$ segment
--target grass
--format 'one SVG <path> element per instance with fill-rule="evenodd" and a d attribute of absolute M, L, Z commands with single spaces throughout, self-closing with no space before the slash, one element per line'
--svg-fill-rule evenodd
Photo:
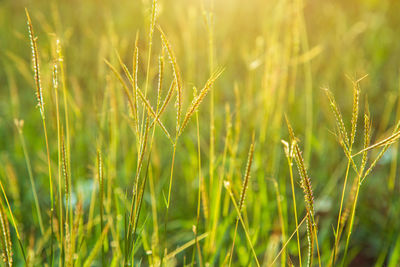
<path fill-rule="evenodd" d="M 0 234 L 1 266 L 347 266 L 398 266 L 400 244 L 398 158 L 398 142 L 400 137 L 399 20 L 396 12 L 400 7 L 396 1 L 323 1 L 288 0 L 275 2 L 252 0 L 244 5 L 242 1 L 197 0 L 193 1 L 122 1 L 117 5 L 110 0 L 76 3 L 38 0 L 33 2 L 5 1 L 0 4 L 0 97 Z"/>

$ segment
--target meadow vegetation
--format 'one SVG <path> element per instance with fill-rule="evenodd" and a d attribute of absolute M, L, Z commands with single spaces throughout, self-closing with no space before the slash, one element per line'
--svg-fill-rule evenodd
<path fill-rule="evenodd" d="M 387 0 L 324 1 L 304 0 L 267 1 L 263 0 L 201 0 L 69 1 L 20 0 L 0 2 L 0 249 L 3 266 L 345 266 L 400 266 L 400 193 L 398 143 L 400 136 L 400 2 Z"/>

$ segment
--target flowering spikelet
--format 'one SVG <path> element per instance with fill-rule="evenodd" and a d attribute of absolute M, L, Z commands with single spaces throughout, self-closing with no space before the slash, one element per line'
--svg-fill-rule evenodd
<path fill-rule="evenodd" d="M 303 157 L 295 137 L 294 132 L 286 116 L 285 117 L 290 137 L 292 143 L 292 147 L 296 164 L 297 166 L 300 177 L 300 184 L 302 188 L 304 193 L 304 197 L 307 211 L 307 229 L 308 251 L 308 266 L 312 266 L 313 242 L 313 229 L 314 204 L 314 200 L 311 182 L 310 177 L 308 176 Z"/>
<path fill-rule="evenodd" d="M 62 131 L 61 138 L 62 161 L 62 169 L 65 181 L 65 191 L 67 204 L 69 199 L 70 193 L 70 188 L 69 181 L 68 168 L 66 158 L 66 154 L 65 141 L 63 132 Z"/>
<path fill-rule="evenodd" d="M 13 261 L 12 256 L 13 254 L 12 249 L 12 245 L 10 236 L 9 223 L 5 212 L 4 210 L 3 203 L 0 199 L 0 222 L 1 232 L 0 236 L 1 246 L 1 251 L 3 259 L 7 267 L 11 267 Z"/>
<path fill-rule="evenodd" d="M 53 83 L 53 88 L 56 90 L 58 90 L 58 67 L 57 62 L 54 62 L 53 67 L 52 75 Z"/>
<path fill-rule="evenodd" d="M 130 110 L 131 115 L 134 117 L 135 111 L 134 100 L 133 100 L 128 87 L 125 83 L 122 77 L 114 66 L 112 66 L 106 59 L 105 62 L 108 66 L 113 72 L 120 82 L 123 87 L 125 96 L 126 96 Z M 119 55 L 117 56 L 122 67 L 125 72 L 129 74 L 126 67 L 123 63 Z M 131 78 L 130 76 L 127 77 Z"/>
<path fill-rule="evenodd" d="M 361 182 L 362 183 L 367 176 L 368 176 L 379 160 L 383 157 L 384 153 L 388 150 L 391 145 L 400 138 L 400 120 L 395 127 L 394 132 L 391 136 L 379 142 L 364 149 L 356 154 L 354 155 L 356 155 L 362 152 L 363 153 L 377 147 L 383 146 L 383 147 L 376 158 L 375 159 L 371 164 L 365 173 L 362 177 Z"/>
<path fill-rule="evenodd" d="M 298 168 L 299 174 L 301 179 L 300 184 L 304 192 L 304 196 L 308 212 L 310 212 L 313 217 L 314 213 L 314 200 L 312 187 L 310 177 L 308 176 L 303 157 L 299 147 L 297 143 L 295 143 L 293 147 L 294 151 L 293 151 L 296 164 Z M 295 136 L 292 128 L 287 118 L 285 116 L 290 136 L 291 142 L 295 142 Z"/>
<path fill-rule="evenodd" d="M 139 37 L 138 31 L 136 35 L 134 54 L 133 55 L 133 76 L 132 74 L 133 79 L 132 83 L 133 93 L 134 109 L 135 111 L 134 118 L 136 126 L 136 130 L 137 132 L 139 131 L 138 120 L 139 115 L 138 114 L 138 102 L 137 98 L 138 78 L 137 79 L 138 73 L 139 53 L 138 43 Z"/>
<path fill-rule="evenodd" d="M 159 74 L 157 94 L 157 99 L 156 110 L 158 110 L 160 104 L 161 98 L 161 92 L 163 83 L 164 65 L 164 56 L 162 55 L 160 56 L 159 57 Z M 158 117 L 158 114 L 157 115 Z"/>
<path fill-rule="evenodd" d="M 243 182 L 240 200 L 239 205 L 239 211 L 241 211 L 244 204 L 246 193 L 248 185 L 250 178 L 250 170 L 252 165 L 254 150 L 254 141 L 255 137 L 253 132 L 252 141 L 252 142 L 249 149 L 248 157 L 245 174 Z"/>
<path fill-rule="evenodd" d="M 370 116 L 368 108 L 366 106 L 366 111 L 364 117 L 364 148 L 366 148 L 368 147 L 370 143 L 371 127 Z M 360 179 L 362 176 L 362 172 L 363 174 L 367 161 L 367 157 L 368 151 L 364 151 L 362 156 L 362 160 L 359 175 L 360 173 Z"/>
<path fill-rule="evenodd" d="M 354 142 L 356 133 L 357 123 L 358 118 L 359 100 L 360 92 L 359 81 L 355 81 L 357 82 L 353 82 L 353 106 L 351 124 L 351 128 L 352 126 L 350 137 L 350 146 L 352 146 Z"/>
<path fill-rule="evenodd" d="M 157 12 L 157 0 L 153 0 L 152 3 L 151 20 L 149 32 L 149 40 L 151 46 L 152 40 L 156 20 Z"/>
<path fill-rule="evenodd" d="M 133 112 L 135 109 L 133 105 L 134 101 L 135 100 L 130 100 L 130 94 L 128 88 L 121 75 L 120 74 L 111 63 L 106 60 L 104 60 L 106 64 L 113 72 L 117 78 L 120 82 L 124 89 L 124 91 L 127 96 L 129 104 L 132 108 Z M 156 118 L 157 116 L 156 112 L 154 110 L 148 100 L 144 95 L 139 88 L 136 88 L 136 92 L 149 112 L 153 118 Z M 163 124 L 159 119 L 158 117 L 157 122 L 161 128 L 170 140 L 172 140 L 168 131 Z M 128 78 L 132 80 L 132 78 L 129 74 Z M 135 114 L 134 112 L 132 113 Z"/>
<path fill-rule="evenodd" d="M 32 52 L 32 60 L 33 64 L 34 76 L 36 87 L 36 95 L 41 114 L 44 115 L 44 105 L 40 75 L 40 71 L 39 58 L 37 44 L 37 37 L 34 36 L 34 32 L 31 20 L 28 12 L 26 8 L 25 10 L 27 18 L 27 22 L 30 40 Z"/>
<path fill-rule="evenodd" d="M 335 117 L 336 124 L 341 138 L 346 146 L 349 146 L 349 140 L 345 126 L 341 113 L 333 95 L 328 89 L 325 89 L 325 92 L 329 100 L 332 111 Z"/>
<path fill-rule="evenodd" d="M 182 102 L 182 81 L 181 76 L 178 65 L 176 59 L 176 58 L 170 44 L 165 34 L 162 30 L 158 25 L 158 29 L 160 32 L 162 41 L 167 51 L 173 71 L 174 78 L 176 83 L 177 95 L 177 100 L 176 104 L 177 110 L 177 123 L 176 128 L 178 132 L 180 127 L 179 128 L 181 118 Z"/>
<path fill-rule="evenodd" d="M 200 92 L 198 96 L 194 98 L 186 114 L 180 129 L 178 135 L 180 135 L 187 124 L 192 115 L 194 114 L 202 101 L 205 97 L 208 92 L 212 87 L 213 84 L 222 72 L 222 70 L 220 70 L 211 75 L 211 76 L 208 80 L 203 88 Z"/>
<path fill-rule="evenodd" d="M 104 188 L 103 171 L 103 166 L 102 155 L 100 150 L 98 150 L 97 153 L 97 161 L 98 175 L 99 185 L 100 199 L 100 203 L 103 203 L 104 192 Z"/>

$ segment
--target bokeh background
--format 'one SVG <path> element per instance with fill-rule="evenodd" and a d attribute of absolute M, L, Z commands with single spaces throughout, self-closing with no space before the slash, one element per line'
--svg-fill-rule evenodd
<path fill-rule="evenodd" d="M 329 88 L 335 96 L 349 130 L 352 108 L 352 80 L 368 75 L 361 83 L 360 112 L 364 112 L 367 98 L 372 120 L 372 143 L 389 135 L 400 116 L 400 1 L 381 0 L 329 1 L 301 0 L 268 1 L 213 0 L 159 0 L 156 20 L 168 37 L 177 59 L 184 83 L 184 111 L 192 99 L 194 86 L 200 89 L 215 68 L 221 67 L 225 70 L 213 86 L 215 133 L 213 168 L 210 172 L 210 95 L 206 97 L 198 112 L 200 135 L 202 170 L 212 211 L 214 190 L 220 180 L 231 179 L 234 189 L 239 195 L 252 132 L 256 132 L 255 153 L 245 207 L 246 221 L 260 262 L 271 263 L 283 244 L 280 205 L 287 238 L 294 230 L 289 172 L 281 140 L 289 139 L 284 119 L 285 113 L 292 123 L 302 148 L 313 186 L 323 266 L 328 264 L 333 242 L 333 228 L 336 224 L 347 160 L 335 135 L 335 120 L 323 88 Z M 93 189 L 97 193 L 96 174 L 96 150 L 100 145 L 105 159 L 105 176 L 113 181 L 113 187 L 105 189 L 112 196 L 106 213 L 123 229 L 124 214 L 128 211 L 122 203 L 116 210 L 114 202 L 129 202 L 136 166 L 137 152 L 122 88 L 105 63 L 105 58 L 118 67 L 117 51 L 131 70 L 135 38 L 139 33 L 139 87 L 144 88 L 146 76 L 151 1 L 139 0 L 4 1 L 0 2 L 0 175 L 26 247 L 32 251 L 32 264 L 36 266 L 46 261 L 49 240 L 40 233 L 24 155 L 14 119 L 24 120 L 23 133 L 30 158 L 45 225 L 48 226 L 49 195 L 46 153 L 40 114 L 36 104 L 30 45 L 24 8 L 29 10 L 38 40 L 43 88 L 54 176 L 57 177 L 57 133 L 55 101 L 51 72 L 55 56 L 55 43 L 58 38 L 63 47 L 69 116 L 72 205 L 81 199 L 83 204 L 83 224 L 87 223 Z M 144 266 L 152 263 L 165 247 L 154 241 L 154 207 L 158 216 L 159 236 L 167 235 L 167 249 L 171 251 L 193 239 L 192 225 L 196 224 L 198 179 L 196 122 L 193 118 L 178 143 L 170 212 L 164 234 L 165 196 L 168 190 L 172 148 L 160 129 L 156 130 L 155 142 L 150 161 L 150 174 L 153 178 L 154 195 L 146 188 L 140 222 L 141 236 L 135 256 Z M 350 266 L 398 266 L 400 250 L 400 221 L 398 147 L 395 143 L 386 153 L 373 172 L 362 185 L 346 264 Z M 235 220 L 235 211 L 223 189 L 215 247 L 202 240 L 204 262 L 221 267 L 231 245 Z M 157 59 L 162 47 L 159 32 L 155 29 L 149 78 L 148 98 L 154 103 L 156 96 L 158 64 Z M 254 263 L 244 233 L 240 229 L 233 262 L 237 267 Z M 237 145 L 237 154 L 228 153 L 229 164 L 222 166 L 228 117 L 234 121 L 232 146 Z M 120 264 L 115 243 L 123 239 L 121 234 L 110 234 L 106 251 L 107 263 Z M 84 259 L 98 240 L 98 223 L 88 233 L 78 255 Z M 193 251 L 192 247 L 177 255 L 171 265 L 181 266 L 191 261 Z M 167 128 L 174 129 L 175 115 L 172 103 L 162 118 Z M 14 262 L 21 265 L 23 261 L 16 239 L 15 232 L 11 231 L 14 247 Z M 294 238 L 289 244 L 287 253 L 297 267 L 297 246 Z M 299 214 L 304 213 L 302 189 L 295 183 Z M 198 232 L 208 232 L 210 221 L 202 214 Z M 362 120 L 360 120 L 355 148 L 362 149 Z M 304 260 L 307 246 L 304 227 L 300 230 Z M 171 69 L 166 59 L 166 79 L 172 80 Z M 221 166 L 227 168 L 228 178 L 220 174 Z M 374 158 L 379 151 L 372 150 L 369 155 Z M 356 177 L 351 172 L 350 182 Z M 99 265 L 100 260 L 96 259 L 93 264 Z"/>

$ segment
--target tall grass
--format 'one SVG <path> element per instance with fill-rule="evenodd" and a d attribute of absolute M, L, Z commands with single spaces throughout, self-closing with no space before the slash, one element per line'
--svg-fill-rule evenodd
<path fill-rule="evenodd" d="M 328 1 L 319 2 L 298 0 L 272 1 L 166 1 L 149 0 L 143 1 L 85 1 L 79 4 L 60 1 L 50 3 L 39 0 L 22 7 L 18 0 L 0 5 L 1 56 L 0 81 L 0 113 L 0 229 L 0 247 L 5 266 L 331 266 L 365 266 L 369 264 L 396 266 L 399 258 L 399 212 L 397 168 L 398 162 L 397 143 L 400 138 L 398 75 L 398 30 L 395 11 L 400 7 L 395 1 L 345 3 Z M 346 81 L 346 73 L 369 73 L 351 78 Z"/>

